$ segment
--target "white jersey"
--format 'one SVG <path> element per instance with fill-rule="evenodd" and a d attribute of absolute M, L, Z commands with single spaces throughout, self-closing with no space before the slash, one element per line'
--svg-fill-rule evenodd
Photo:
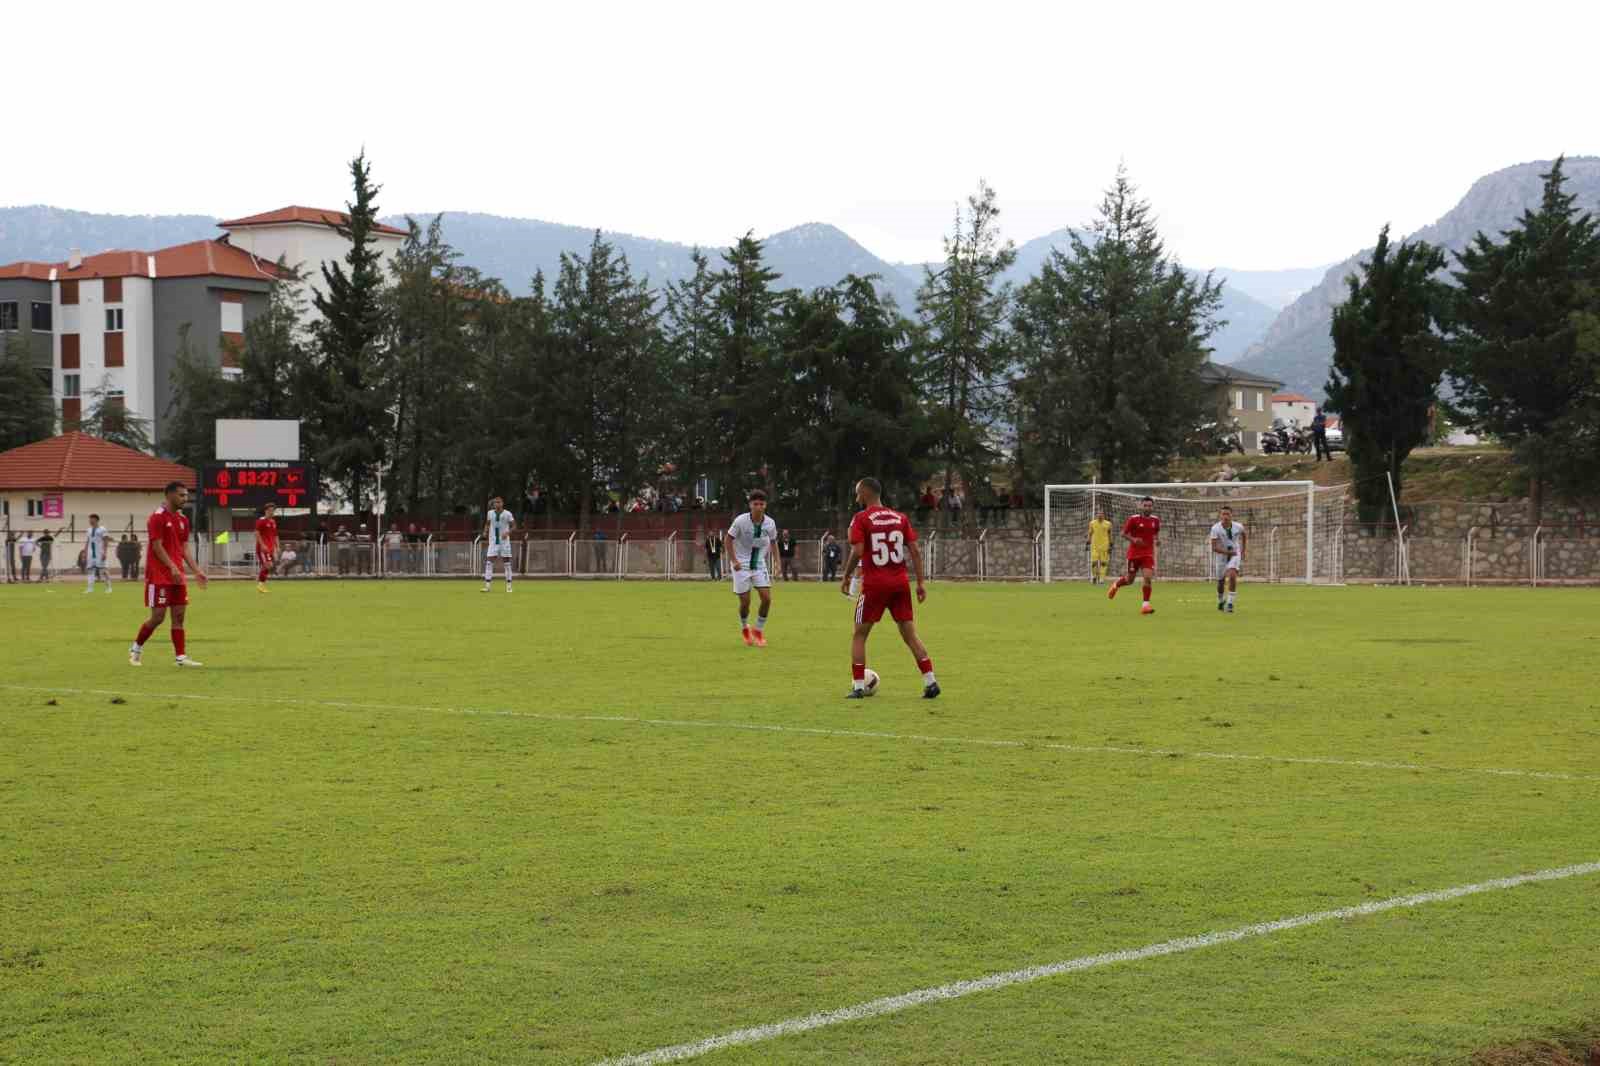
<path fill-rule="evenodd" d="M 1238 557 L 1244 539 L 1245 529 L 1241 523 L 1233 522 L 1226 529 L 1220 521 L 1213 525 L 1210 532 L 1210 536 L 1213 541 L 1225 549 L 1229 558 Z"/>
<path fill-rule="evenodd" d="M 767 573 L 769 569 L 768 556 L 777 538 L 778 531 L 774 518 L 766 516 L 758 528 L 748 512 L 737 516 L 729 528 L 728 533 L 733 542 L 735 557 L 742 566 L 754 573 Z"/>
<path fill-rule="evenodd" d="M 104 566 L 107 558 L 106 553 L 106 544 L 108 532 L 104 527 L 96 526 L 87 530 L 86 535 L 87 543 L 86 547 L 87 563 L 92 566 Z"/>
<path fill-rule="evenodd" d="M 486 517 L 487 539 L 487 546 L 492 549 L 497 549 L 510 546 L 510 536 L 515 523 L 514 516 L 508 511 L 502 510 L 498 512 L 490 511 Z"/>

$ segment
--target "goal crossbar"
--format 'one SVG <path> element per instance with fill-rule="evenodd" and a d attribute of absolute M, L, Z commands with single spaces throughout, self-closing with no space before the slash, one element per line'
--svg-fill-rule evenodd
<path fill-rule="evenodd" d="M 1211 491 L 1211 498 L 1221 502 L 1270 499 L 1289 499 L 1303 492 L 1305 500 L 1305 580 L 1308 585 L 1314 582 L 1314 530 L 1316 483 L 1310 480 L 1279 480 L 1275 481 L 1082 483 L 1047 484 L 1044 488 L 1044 532 L 1041 574 L 1045 584 L 1052 581 L 1052 561 L 1051 540 L 1054 529 L 1052 518 L 1053 493 L 1058 492 L 1087 492 L 1091 498 L 1098 493 L 1128 495 L 1136 492 L 1153 495 L 1161 490 L 1182 489 Z M 1282 489 L 1291 491 L 1260 493 L 1262 489 Z"/>

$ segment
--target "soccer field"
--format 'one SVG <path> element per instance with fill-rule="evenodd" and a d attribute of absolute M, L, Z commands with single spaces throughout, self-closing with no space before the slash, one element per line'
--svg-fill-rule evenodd
<path fill-rule="evenodd" d="M 192 596 L 188 649 L 204 670 L 175 670 L 164 628 L 134 670 L 125 649 L 143 614 L 136 585 L 86 597 L 76 582 L 0 592 L 0 1062 L 591 1063 L 686 1044 L 707 1063 L 1422 1062 L 1461 1060 L 1475 1048 L 1600 1021 L 1600 591 L 1241 587 L 1238 615 L 1219 615 L 1206 585 L 1158 585 L 1155 616 L 1139 617 L 1136 588 L 1107 604 L 1102 587 L 934 585 L 918 616 L 945 694 L 926 702 L 911 658 L 886 624 L 868 648 L 883 685 L 874 700 L 847 702 L 849 605 L 831 585 L 778 586 L 766 650 L 744 647 L 725 585 L 521 582 L 511 597 L 470 582 L 324 582 L 218 585 Z M 754 1042 L 709 1051 L 705 1039 L 930 988 L 939 993 L 749 1034 Z M 1480 891 L 1331 916 L 1322 913 L 1466 886 Z M 1532 883 L 1490 883 L 1549 870 L 1560 875 Z M 942 986 L 998 973 L 994 987 Z M 1070 961 L 1051 975 L 1016 971 Z"/>

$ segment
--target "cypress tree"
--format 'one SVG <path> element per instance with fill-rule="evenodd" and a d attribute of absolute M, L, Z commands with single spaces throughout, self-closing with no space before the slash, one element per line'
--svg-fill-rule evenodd
<path fill-rule="evenodd" d="M 1452 303 L 1454 411 L 1473 428 L 1497 436 L 1510 445 L 1530 476 L 1530 521 L 1539 522 L 1547 483 L 1570 492 L 1594 488 L 1592 452 L 1581 446 L 1594 437 L 1593 413 L 1600 408 L 1600 356 L 1585 332 L 1586 317 L 1600 309 L 1600 223 L 1577 207 L 1575 197 L 1564 190 L 1563 159 L 1558 159 L 1546 175 L 1541 203 L 1495 240 L 1480 232 L 1458 256 L 1457 293 Z"/>
<path fill-rule="evenodd" d="M 1448 362 L 1444 341 L 1436 326 L 1448 294 L 1445 286 L 1434 275 L 1445 267 L 1444 251 L 1422 242 L 1390 245 L 1388 226 L 1383 227 L 1371 257 L 1360 264 L 1361 274 L 1347 277 L 1348 299 L 1334 311 L 1331 332 L 1335 351 L 1326 390 L 1328 409 L 1340 413 L 1354 474 L 1358 510 L 1363 522 L 1377 522 L 1389 508 L 1389 474 L 1397 497 L 1402 493 L 1402 465 L 1410 451 L 1428 440 L 1440 380 Z"/>
<path fill-rule="evenodd" d="M 376 239 L 378 187 L 370 181 L 370 167 L 363 153 L 350 162 L 354 199 L 347 204 L 349 220 L 336 228 L 351 246 L 343 261 L 326 262 L 321 269 L 323 285 L 313 300 L 322 317 L 315 329 L 321 360 L 313 379 L 317 456 L 326 475 L 343 485 L 355 510 L 363 510 L 376 483 L 376 471 L 385 459 L 390 438 L 390 400 L 386 361 L 381 342 L 384 332 L 383 279 Z"/>

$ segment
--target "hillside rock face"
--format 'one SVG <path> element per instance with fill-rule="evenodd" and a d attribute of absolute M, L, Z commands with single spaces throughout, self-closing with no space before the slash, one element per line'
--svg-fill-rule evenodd
<path fill-rule="evenodd" d="M 1329 333 L 1333 309 L 1347 297 L 1346 277 L 1358 271 L 1360 261 L 1372 252 L 1370 246 L 1329 269 L 1322 281 L 1280 312 L 1260 341 L 1252 345 L 1238 364 L 1241 369 L 1286 381 L 1288 389 L 1320 397 L 1326 383 L 1333 350 Z M 1425 241 L 1458 252 L 1480 231 L 1493 237 L 1513 225 L 1522 212 L 1538 205 L 1542 192 L 1542 174 L 1549 171 L 1553 159 L 1512 166 L 1478 179 L 1459 203 L 1436 222 L 1409 235 L 1407 239 Z M 1570 157 L 1564 163 L 1568 191 L 1576 196 L 1581 208 L 1600 213 L 1600 157 Z"/>

